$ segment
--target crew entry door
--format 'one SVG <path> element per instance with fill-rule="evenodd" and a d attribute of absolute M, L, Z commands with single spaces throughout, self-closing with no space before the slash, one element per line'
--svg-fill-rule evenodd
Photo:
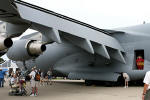
<path fill-rule="evenodd" d="M 143 70 L 144 68 L 144 50 L 135 50 L 134 54 L 135 56 L 134 60 L 135 58 L 134 63 L 134 67 L 135 65 L 134 69 L 137 70 Z"/>

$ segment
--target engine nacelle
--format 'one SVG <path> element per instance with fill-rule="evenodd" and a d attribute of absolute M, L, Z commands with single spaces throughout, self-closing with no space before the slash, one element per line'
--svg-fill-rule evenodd
<path fill-rule="evenodd" d="M 29 41 L 29 42 L 27 46 L 28 52 L 31 56 L 40 56 L 38 55 L 42 53 L 46 50 L 46 46 L 41 43 L 41 41 L 38 41 L 33 40 Z"/>
<path fill-rule="evenodd" d="M 46 50 L 46 46 L 44 44 L 43 45 L 41 41 L 33 40 L 18 40 L 16 41 L 15 41 L 13 46 L 8 50 L 7 54 L 8 58 L 13 60 L 16 61 L 23 61 L 28 60 L 32 58 L 36 58 L 37 57 Z"/>
<path fill-rule="evenodd" d="M 13 44 L 12 40 L 10 38 L 6 38 L 2 36 L 0 36 L 0 51 L 4 50 L 11 47 Z"/>

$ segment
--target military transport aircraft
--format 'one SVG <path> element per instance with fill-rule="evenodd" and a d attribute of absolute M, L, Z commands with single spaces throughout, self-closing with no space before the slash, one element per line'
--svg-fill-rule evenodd
<path fill-rule="evenodd" d="M 27 69 L 30 69 L 32 65 L 36 65 L 39 68 L 46 71 L 51 67 L 55 70 L 65 75 L 71 79 L 83 79 L 87 81 L 90 80 L 113 81 L 118 81 L 120 76 L 122 72 L 126 72 L 130 76 L 130 80 L 138 80 L 143 79 L 146 71 L 150 70 L 150 24 L 146 24 L 130 27 L 114 29 L 115 30 L 101 29 L 97 28 L 93 26 L 71 18 L 37 6 L 28 3 L 20 0 L 0 0 L 0 20 L 6 23 L 1 23 L 0 28 L 1 26 L 0 49 L 2 54 L 7 52 L 7 56 L 11 59 L 15 61 L 21 61 L 26 65 Z M 14 42 L 11 48 L 12 42 L 10 38 L 19 36 L 23 33 L 29 28 L 38 31 L 38 32 L 25 36 L 21 39 Z M 141 65 L 145 68 L 139 69 L 137 63 L 137 58 L 139 56 L 143 59 L 143 63 Z"/>

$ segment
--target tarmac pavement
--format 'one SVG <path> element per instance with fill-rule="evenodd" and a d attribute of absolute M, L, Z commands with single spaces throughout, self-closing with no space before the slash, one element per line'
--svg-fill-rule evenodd
<path fill-rule="evenodd" d="M 95 86 L 85 86 L 83 81 L 75 80 L 77 81 L 63 80 L 56 80 L 54 84 L 52 85 L 39 86 L 39 94 L 37 97 L 23 96 L 8 96 L 8 93 L 10 88 L 8 85 L 3 88 L 0 88 L 0 100 L 85 100 L 83 99 L 88 100 L 141 100 L 142 90 L 143 92 L 143 87 L 131 87 L 127 88 L 119 87 L 113 87 Z M 28 89 L 26 90 L 30 91 L 30 87 L 28 87 Z M 29 85 L 29 83 L 27 84 Z"/>

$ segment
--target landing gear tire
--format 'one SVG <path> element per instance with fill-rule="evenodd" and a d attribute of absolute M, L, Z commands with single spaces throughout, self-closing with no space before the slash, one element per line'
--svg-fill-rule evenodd
<path fill-rule="evenodd" d="M 93 85 L 93 81 L 89 80 L 85 80 L 85 84 L 86 86 L 90 86 Z"/>
<path fill-rule="evenodd" d="M 124 86 L 124 78 L 121 76 L 119 76 L 117 82 L 117 86 Z"/>

